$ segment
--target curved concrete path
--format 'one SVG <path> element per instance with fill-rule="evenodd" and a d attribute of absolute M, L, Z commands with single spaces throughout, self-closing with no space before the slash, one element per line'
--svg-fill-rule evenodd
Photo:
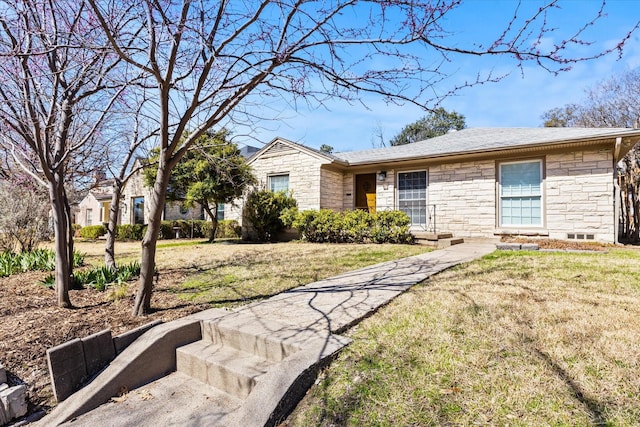
<path fill-rule="evenodd" d="M 127 383 L 127 369 L 134 365 L 145 365 L 138 358 L 140 354 L 153 354 L 149 343 L 162 339 L 172 327 L 173 322 L 151 329 L 128 348 L 91 383 L 58 405 L 39 425 L 102 426 L 163 426 L 167 425 L 214 426 L 244 425 L 249 426 L 275 425 L 283 414 L 292 409 L 314 380 L 307 374 L 326 361 L 350 341 L 337 335 L 368 316 L 403 292 L 432 275 L 458 264 L 471 261 L 495 251 L 495 243 L 478 241 L 461 244 L 415 256 L 375 265 L 309 284 L 277 295 L 266 300 L 241 307 L 234 311 L 207 310 L 177 321 L 179 326 L 196 322 L 202 324 L 233 325 L 233 336 L 251 332 L 258 338 L 250 343 L 255 347 L 264 347 L 264 341 L 277 338 L 280 348 L 293 348 L 267 371 L 245 398 L 233 396 L 192 378 L 182 372 L 174 372 L 138 388 L 135 383 Z M 123 397 L 105 403 L 105 396 L 123 387 L 132 390 Z M 193 365 L 186 369 L 197 370 Z M 202 326 L 204 336 L 207 326 Z"/>

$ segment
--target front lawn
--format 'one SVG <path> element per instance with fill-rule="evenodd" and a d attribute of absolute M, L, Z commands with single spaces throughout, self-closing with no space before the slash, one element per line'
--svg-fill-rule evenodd
<path fill-rule="evenodd" d="M 28 387 L 29 409 L 31 413 L 41 408 L 47 409 L 54 404 L 45 355 L 46 349 L 76 338 L 81 338 L 107 328 L 115 335 L 156 319 L 169 321 L 210 307 L 236 305 L 269 296 L 287 289 L 371 264 L 425 252 L 425 247 L 402 245 L 339 245 L 298 243 L 276 244 L 241 244 L 230 242 L 211 244 L 200 241 L 160 241 L 156 257 L 158 274 L 155 281 L 152 302 L 154 313 L 145 317 L 133 317 L 131 313 L 136 282 L 110 286 L 103 293 L 91 288 L 70 291 L 70 297 L 75 309 L 60 309 L 55 304 L 55 292 L 39 284 L 48 273 L 42 272 L 28 272 L 0 278 L 0 362 L 8 369 L 10 384 L 26 383 Z M 85 262 L 92 266 L 104 265 L 104 241 L 77 241 L 75 250 L 86 254 Z M 140 260 L 140 242 L 116 242 L 117 261 L 122 264 Z"/>
<path fill-rule="evenodd" d="M 478 261 L 443 272 L 409 291 L 349 332 L 354 341 L 323 374 L 321 378 L 286 423 L 291 426 L 337 426 L 520 425 L 524 426 L 565 425 L 638 425 L 640 418 L 640 250 L 611 249 L 606 253 L 496 252 Z"/>

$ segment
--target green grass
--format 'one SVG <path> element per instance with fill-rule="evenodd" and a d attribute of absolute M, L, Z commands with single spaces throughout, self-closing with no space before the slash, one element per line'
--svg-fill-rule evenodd
<path fill-rule="evenodd" d="M 290 418 L 291 426 L 391 426 L 488 425 L 543 426 L 606 425 L 625 426 L 638 425 L 640 418 L 640 378 L 637 373 L 640 365 L 638 320 L 640 316 L 640 251 L 613 249 L 606 253 L 496 252 L 478 261 L 446 271 L 405 293 L 348 334 L 355 340 L 321 376 L 320 380 Z"/>

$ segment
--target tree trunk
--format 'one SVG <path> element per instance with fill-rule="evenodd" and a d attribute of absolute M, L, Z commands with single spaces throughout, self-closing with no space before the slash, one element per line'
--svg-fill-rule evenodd
<path fill-rule="evenodd" d="M 69 296 L 69 292 L 72 275 L 72 267 L 70 255 L 73 251 L 72 239 L 70 240 L 70 232 L 69 227 L 70 219 L 68 207 L 68 203 L 62 182 L 49 183 L 49 192 L 52 211 L 53 225 L 55 242 L 54 246 L 56 255 L 55 270 L 55 281 L 57 300 L 58 306 L 65 308 L 72 307 Z"/>
<path fill-rule="evenodd" d="M 209 204 L 206 201 L 202 204 L 211 221 L 211 227 L 209 236 L 208 241 L 210 243 L 214 242 L 217 230 L 218 224 L 217 216 L 218 210 L 218 204 L 213 202 L 213 209 L 211 209 Z"/>
<path fill-rule="evenodd" d="M 161 161 L 159 165 L 153 192 L 149 201 L 149 208 L 150 216 L 145 235 L 142 241 L 142 247 L 140 277 L 133 309 L 134 316 L 142 316 L 151 312 L 151 297 L 153 289 L 153 282 L 155 271 L 155 258 L 157 243 L 161 227 L 161 219 L 166 196 L 166 190 L 169 179 L 169 173 L 166 169 L 166 164 Z"/>
<path fill-rule="evenodd" d="M 105 249 L 105 266 L 113 271 L 117 269 L 115 258 L 115 248 L 116 232 L 120 208 L 119 204 L 122 188 L 121 183 L 115 181 L 114 185 L 109 214 L 109 220 L 107 226 L 107 231 Z"/>

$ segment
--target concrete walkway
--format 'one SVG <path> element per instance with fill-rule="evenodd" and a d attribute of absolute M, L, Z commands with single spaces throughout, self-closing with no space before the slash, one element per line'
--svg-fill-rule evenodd
<path fill-rule="evenodd" d="M 420 255 L 375 265 L 296 288 L 259 302 L 244 306 L 234 311 L 208 310 L 176 321 L 180 328 L 198 322 L 202 327 L 201 340 L 180 348 L 178 352 L 177 372 L 149 377 L 158 379 L 138 388 L 131 378 L 136 373 L 129 368 L 135 365 L 146 366 L 141 355 L 154 354 L 154 346 L 170 333 L 172 322 L 153 328 L 128 348 L 90 384 L 57 406 L 52 413 L 40 421 L 40 425 L 104 426 L 233 425 L 275 425 L 283 414 L 292 409 L 313 381 L 318 369 L 350 341 L 339 335 L 414 285 L 451 266 L 470 261 L 490 253 L 495 249 L 495 244 L 481 241 L 457 245 Z M 246 381 L 233 378 L 234 385 L 217 385 L 210 369 L 203 373 L 198 357 L 186 353 L 196 351 L 227 355 L 227 364 L 233 365 L 249 351 L 263 355 L 254 363 L 265 367 Z M 122 388 L 132 390 L 123 397 L 104 403 L 113 392 Z M 200 346 L 201 350 L 185 350 L 193 346 Z M 235 343 L 223 345 L 225 339 Z"/>

